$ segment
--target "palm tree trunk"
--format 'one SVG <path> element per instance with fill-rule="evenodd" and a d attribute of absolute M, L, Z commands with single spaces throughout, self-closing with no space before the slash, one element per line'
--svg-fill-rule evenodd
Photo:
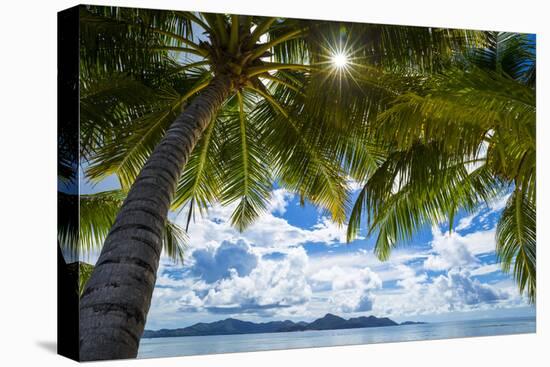
<path fill-rule="evenodd" d="M 140 339 L 143 332 L 155 283 L 161 250 L 161 238 L 170 205 L 181 172 L 191 152 L 201 135 L 231 91 L 231 82 L 228 77 L 218 76 L 193 101 L 168 129 L 165 136 L 150 156 L 130 190 L 107 238 L 92 275 L 87 284 L 80 301 L 80 357 L 81 361 L 128 358 L 136 358 Z"/>

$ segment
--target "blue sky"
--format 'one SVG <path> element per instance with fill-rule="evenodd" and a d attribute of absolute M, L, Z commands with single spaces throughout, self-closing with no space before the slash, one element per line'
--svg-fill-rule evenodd
<path fill-rule="evenodd" d="M 212 206 L 206 215 L 196 217 L 189 228 L 189 244 L 183 264 L 175 264 L 167 257 L 162 257 L 146 329 L 184 327 L 197 322 L 208 322 L 230 317 L 254 321 L 281 320 L 312 320 L 330 312 L 346 318 L 366 315 L 387 316 L 397 321 L 412 320 L 437 321 L 534 315 L 534 309 L 518 293 L 513 278 L 501 272 L 495 254 L 495 227 L 508 196 L 502 197 L 470 214 L 461 212 L 455 221 L 456 230 L 451 235 L 446 230 L 449 224 L 423 228 L 410 242 L 400 244 L 387 262 L 380 262 L 372 252 L 375 238 L 366 238 L 363 230 L 358 240 L 347 245 L 344 227 L 339 227 L 320 211 L 307 203 L 303 208 L 295 196 L 281 188 L 274 188 L 267 212 L 242 234 L 231 227 L 229 218 L 234 206 Z M 96 192 L 118 186 L 115 179 L 109 179 L 92 188 L 86 182 L 82 186 L 82 193 Z M 171 218 L 184 227 L 187 210 L 183 210 L 180 218 L 171 212 Z"/>

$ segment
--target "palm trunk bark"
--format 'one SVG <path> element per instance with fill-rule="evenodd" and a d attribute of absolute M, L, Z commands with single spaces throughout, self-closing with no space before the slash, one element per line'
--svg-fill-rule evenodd
<path fill-rule="evenodd" d="M 205 129 L 231 91 L 231 81 L 228 77 L 217 76 L 173 123 L 144 166 L 129 192 L 106 240 L 92 275 L 87 284 L 80 302 L 80 359 L 83 361 L 128 358 L 136 358 L 140 339 L 143 332 L 156 279 L 156 275 L 161 252 L 161 238 L 168 212 L 180 174 L 191 152 Z"/>

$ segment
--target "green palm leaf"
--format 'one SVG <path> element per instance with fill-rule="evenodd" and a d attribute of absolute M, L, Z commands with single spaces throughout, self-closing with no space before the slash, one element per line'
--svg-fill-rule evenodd
<path fill-rule="evenodd" d="M 378 232 L 375 253 L 382 259 L 387 259 L 391 251 L 397 244 L 410 240 L 415 232 L 427 224 L 436 224 L 453 217 L 458 208 L 463 208 L 471 212 L 481 203 L 492 200 L 503 188 L 499 180 L 493 176 L 485 163 L 470 172 L 467 166 L 472 162 L 449 156 L 436 144 L 427 145 L 417 144 L 407 150 L 392 153 L 380 167 L 369 179 L 360 193 L 352 209 L 348 226 L 348 240 L 352 240 L 358 233 L 363 216 L 367 215 L 367 227 L 370 235 Z M 483 163 L 482 159 L 478 162 Z"/>
<path fill-rule="evenodd" d="M 85 255 L 101 249 L 103 243 L 109 232 L 126 195 L 122 190 L 112 190 L 86 195 L 75 195 L 58 192 L 58 211 L 63 212 L 70 212 L 67 208 L 75 207 L 77 200 L 79 209 L 79 217 L 70 216 L 59 221 L 60 225 L 58 229 L 58 240 L 62 248 L 69 251 L 75 255 Z M 176 262 L 183 261 L 183 256 L 187 241 L 186 232 L 173 222 L 167 220 L 163 240 L 163 251 Z"/>
<path fill-rule="evenodd" d="M 192 41 L 193 35 L 191 22 L 187 17 L 175 12 L 152 10 L 143 11 L 138 9 L 95 6 L 81 6 L 80 11 L 80 39 L 82 44 L 80 57 L 83 76 L 87 76 L 89 72 L 124 72 L 140 78 L 152 64 L 163 62 L 169 54 L 165 46 L 178 47 L 186 46 L 192 52 L 200 55 L 206 52 Z"/>
<path fill-rule="evenodd" d="M 219 165 L 220 150 L 221 140 L 223 136 L 223 132 L 220 126 L 219 118 L 215 118 L 210 124 L 191 155 L 180 178 L 172 205 L 172 209 L 175 210 L 188 205 L 188 210 L 186 228 L 187 230 L 196 208 L 203 214 L 208 208 L 209 204 L 214 202 L 219 199 L 222 182 L 222 174 Z"/>
<path fill-rule="evenodd" d="M 265 210 L 270 194 L 272 179 L 270 168 L 270 158 L 262 148 L 262 141 L 258 138 L 261 134 L 260 129 L 262 125 L 251 123 L 248 118 L 248 113 L 253 107 L 256 101 L 248 92 L 237 92 L 234 102 L 235 108 L 231 111 L 226 111 L 223 117 L 224 133 L 225 137 L 220 158 L 222 162 L 223 172 L 221 199 L 222 204 L 226 205 L 238 199 L 239 203 L 231 217 L 232 222 L 241 232 L 249 225 Z"/>
<path fill-rule="evenodd" d="M 126 129 L 117 135 L 116 139 L 112 139 L 104 143 L 100 148 L 96 149 L 95 153 L 91 159 L 87 172 L 90 179 L 98 181 L 112 174 L 117 174 L 123 188 L 129 188 L 139 173 L 145 162 L 168 127 L 180 113 L 188 99 L 198 92 L 208 84 L 209 74 L 198 75 L 198 79 L 190 78 L 184 80 L 184 87 L 180 87 L 183 94 L 170 87 L 165 87 L 157 97 L 156 103 L 149 106 L 150 111 L 141 115 L 126 123 Z M 123 120 L 120 124 L 136 115 L 135 112 L 134 116 L 126 114 L 117 117 Z"/>
<path fill-rule="evenodd" d="M 534 71 L 534 55 L 531 41 L 526 36 L 511 34 L 488 34 L 489 46 L 467 54 L 466 61 L 435 75 L 419 78 L 416 85 L 402 83 L 403 88 L 396 88 L 398 94 L 387 103 L 385 110 L 369 121 L 371 138 L 390 149 L 383 164 L 370 176 L 353 207 L 348 228 L 348 239 L 352 239 L 357 235 L 363 216 L 367 216 L 367 228 L 371 234 L 378 234 L 375 251 L 381 259 L 386 259 L 394 246 L 411 238 L 412 234 L 426 224 L 435 225 L 448 218 L 451 230 L 454 214 L 459 207 L 470 210 L 487 201 L 513 184 L 516 188 L 497 226 L 497 255 L 502 259 L 504 271 L 512 271 L 521 291 L 526 290 L 530 300 L 534 303 L 536 286 L 535 265 L 536 122 L 535 92 L 526 74 Z"/>
<path fill-rule="evenodd" d="M 536 209 L 534 201 L 528 199 L 521 188 L 516 187 L 513 193 L 510 197 L 499 221 L 496 234 L 497 242 L 497 256 L 501 262 L 503 271 L 508 272 L 512 272 L 518 284 L 521 293 L 525 292 L 532 303 L 536 298 Z"/>
<path fill-rule="evenodd" d="M 275 95 L 259 84 L 253 91 L 260 94 L 263 98 L 254 112 L 254 119 L 265 121 L 272 126 L 276 126 L 280 128 L 266 130 L 265 143 L 267 147 L 271 147 L 270 154 L 274 160 L 274 175 L 283 187 L 300 194 L 303 199 L 307 199 L 316 205 L 329 211 L 336 222 L 343 223 L 345 219 L 348 204 L 346 178 L 343 170 L 339 164 L 333 160 L 329 146 L 321 144 L 317 141 L 321 136 L 319 132 L 308 130 L 308 125 L 300 123 L 289 111 L 284 104 L 294 92 L 288 88 L 284 91 L 277 91 Z M 336 139 L 337 135 L 329 135 Z"/>

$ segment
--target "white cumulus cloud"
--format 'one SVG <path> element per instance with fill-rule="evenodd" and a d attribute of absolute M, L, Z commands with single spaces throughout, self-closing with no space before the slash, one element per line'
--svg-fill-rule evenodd
<path fill-rule="evenodd" d="M 327 217 L 321 217 L 317 223 L 310 228 L 302 228 L 291 224 L 285 219 L 274 215 L 273 213 L 284 211 L 290 198 L 285 192 L 275 190 L 278 194 L 275 194 L 270 207 L 272 211 L 263 214 L 249 227 L 241 233 L 231 225 L 230 220 L 231 214 L 235 208 L 236 204 L 223 207 L 219 205 L 212 206 L 204 216 L 198 215 L 189 227 L 190 249 L 192 251 L 198 248 L 218 247 L 225 241 L 235 242 L 242 240 L 249 244 L 253 244 L 257 247 L 263 248 L 265 252 L 271 252 L 281 248 L 291 248 L 305 243 L 312 242 L 328 245 L 346 242 L 346 227 L 337 224 Z M 181 225 L 185 225 L 186 217 L 182 215 L 175 220 Z"/>
<path fill-rule="evenodd" d="M 479 259 L 475 256 L 492 252 L 495 250 L 495 229 L 484 230 L 462 235 L 457 232 L 448 233 L 448 232 L 443 233 L 439 227 L 436 226 L 432 228 L 432 234 L 433 238 L 431 244 L 432 250 L 424 262 L 424 268 L 428 270 L 433 270 L 437 271 L 446 270 L 458 267 L 475 268 L 479 266 Z"/>
<path fill-rule="evenodd" d="M 302 247 L 289 250 L 283 259 L 273 260 L 258 259 L 258 264 L 248 275 L 242 276 L 234 269 L 230 269 L 230 275 L 209 285 L 202 296 L 197 292 L 193 295 L 180 298 L 182 310 L 204 310 L 211 313 L 232 314 L 252 313 L 261 314 L 275 314 L 280 309 L 289 308 L 302 305 L 308 302 L 311 296 L 311 289 L 306 279 L 308 260 L 307 256 Z"/>
<path fill-rule="evenodd" d="M 378 297 L 374 307 L 378 313 L 389 315 L 410 315 L 437 314 L 456 311 L 470 311 L 509 301 L 514 297 L 510 292 L 494 285 L 485 284 L 472 277 L 468 270 L 452 269 L 445 274 L 432 278 L 422 277 L 400 284 L 403 290 L 392 292 Z"/>

